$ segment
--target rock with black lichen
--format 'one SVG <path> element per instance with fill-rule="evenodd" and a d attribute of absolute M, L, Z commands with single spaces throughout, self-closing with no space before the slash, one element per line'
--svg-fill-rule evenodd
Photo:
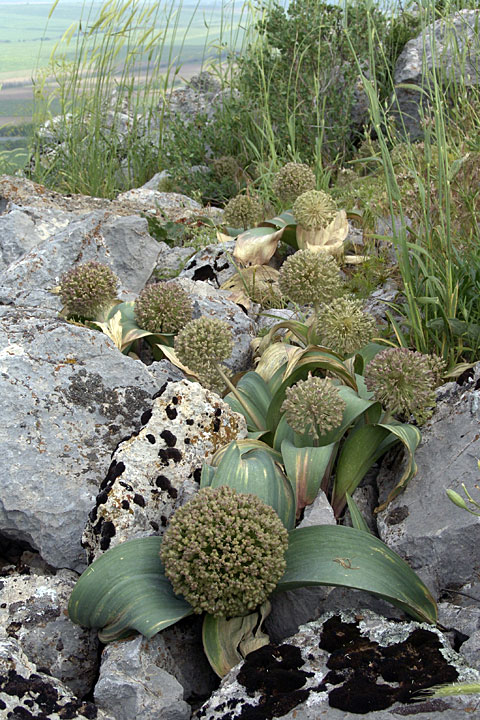
<path fill-rule="evenodd" d="M 0 717 L 12 720 L 58 720 L 65 717 L 74 720 L 116 720 L 113 716 L 100 710 L 91 702 L 77 698 L 62 682 L 47 675 L 26 657 L 16 639 L 0 636 Z"/>
<path fill-rule="evenodd" d="M 83 537 L 83 544 L 91 561 L 108 549 L 128 539 L 163 532 L 175 509 L 186 502 L 198 491 L 202 463 L 210 458 L 217 449 L 232 440 L 247 437 L 244 417 L 236 413 L 217 395 L 197 384 L 183 380 L 166 384 L 154 402 L 151 411 L 142 416 L 143 428 L 121 443 L 113 455 L 111 465 L 101 485 Z"/>
<path fill-rule="evenodd" d="M 98 657 L 98 641 L 96 632 L 73 624 L 65 613 L 69 598 L 78 578 L 72 571 L 60 570 L 56 575 L 14 574 L 2 578 L 0 613 L 0 633 L 18 641 L 23 651 L 30 661 L 67 685 L 71 691 L 81 697 L 87 695 L 92 689 L 97 675 Z"/>
<path fill-rule="evenodd" d="M 471 719 L 472 698 L 458 696 L 414 702 L 414 696 L 421 690 L 439 683 L 458 681 L 479 682 L 480 673 L 466 665 L 462 657 L 451 649 L 445 636 L 433 626 L 416 622 L 400 623 L 389 621 L 367 610 L 354 612 L 329 612 L 317 621 L 301 627 L 299 633 L 278 645 L 267 645 L 251 653 L 224 678 L 219 689 L 196 714 L 196 720 L 270 720 L 278 717 L 287 720 L 344 720 L 367 716 L 371 720 L 396 720 L 401 716 L 413 714 L 416 720 L 432 720 L 435 716 L 447 720 Z"/>

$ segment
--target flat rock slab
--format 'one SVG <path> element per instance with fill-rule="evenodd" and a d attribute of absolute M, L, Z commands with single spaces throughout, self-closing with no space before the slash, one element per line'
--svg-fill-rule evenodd
<path fill-rule="evenodd" d="M 43 310 L 0 307 L 0 395 L 2 422 L 0 428 L 0 535 L 29 543 L 48 563 L 57 568 L 85 569 L 85 556 L 80 541 L 89 511 L 94 503 L 98 488 L 109 467 L 111 454 L 121 439 L 139 427 L 142 413 L 151 408 L 153 395 L 159 387 L 144 365 L 121 354 L 109 339 L 101 333 L 73 325 L 59 319 L 55 313 Z"/>

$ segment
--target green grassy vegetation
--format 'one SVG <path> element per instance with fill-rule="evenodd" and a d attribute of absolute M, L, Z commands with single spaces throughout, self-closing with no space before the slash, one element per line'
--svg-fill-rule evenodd
<path fill-rule="evenodd" d="M 111 0 L 100 8 L 96 22 L 79 25 L 57 48 L 49 69 L 55 85 L 44 85 L 41 72 L 36 77 L 35 127 L 59 112 L 58 134 L 62 144 L 46 159 L 42 137 L 34 133 L 34 179 L 62 191 L 113 197 L 120 191 L 140 185 L 161 169 L 170 172 L 167 188 L 222 206 L 238 193 L 255 197 L 268 219 L 291 207 L 275 194 L 275 175 L 287 162 L 304 162 L 313 169 L 317 188 L 331 193 L 340 208 L 361 215 L 368 261 L 351 272 L 351 290 L 361 296 L 392 275 L 401 284 L 399 301 L 390 311 L 385 341 L 441 356 L 449 369 L 458 373 L 478 357 L 480 346 L 480 273 L 478 189 L 480 95 L 461 74 L 453 84 L 438 74 L 424 77 L 424 94 L 430 105 L 422 142 L 409 140 L 396 116 L 393 69 L 404 44 L 436 20 L 463 8 L 475 8 L 476 2 L 452 0 L 386 8 L 368 0 L 326 4 L 315 0 L 296 0 L 286 8 L 277 4 L 238 6 L 232 1 L 209 15 L 204 7 L 141 4 L 126 0 Z M 168 97 L 193 58 L 217 75 L 225 95 L 212 117 L 179 118 L 168 114 Z M 116 124 L 126 103 L 134 120 L 128 136 L 121 138 Z M 363 121 L 352 127 L 352 113 L 359 91 L 368 101 Z M 395 219 L 393 238 L 380 237 L 377 228 L 377 218 Z M 191 173 L 190 166 L 207 164 L 208 172 Z M 114 129 L 104 127 L 108 109 Z M 454 64 L 464 68 L 465 56 L 460 54 Z M 385 241 L 392 243 L 392 253 L 385 251 Z"/>

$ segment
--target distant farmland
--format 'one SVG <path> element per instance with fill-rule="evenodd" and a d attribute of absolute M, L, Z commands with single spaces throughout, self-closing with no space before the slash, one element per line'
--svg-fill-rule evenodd
<path fill-rule="evenodd" d="M 102 7 L 102 3 L 83 4 L 82 0 L 60 0 L 49 18 L 52 6 L 51 2 L 4 2 L 0 0 L 0 149 L 26 146 L 25 135 L 31 122 L 34 107 L 32 78 L 41 76 L 39 69 L 48 67 L 54 52 L 56 58 L 65 62 L 74 61 L 76 43 L 81 41 L 87 28 L 91 27 Z M 170 8 L 167 0 L 160 0 L 166 4 L 160 11 L 158 26 L 162 28 L 162 17 L 166 27 L 172 28 L 176 24 L 174 37 L 171 29 L 167 31 L 165 45 L 165 68 L 174 57 L 181 66 L 178 79 L 187 79 L 200 70 L 206 58 L 218 41 L 222 27 L 239 25 L 241 3 L 237 1 L 238 9 L 231 3 L 212 2 L 208 0 L 201 0 L 195 4 L 187 0 L 176 14 L 175 23 L 167 19 Z M 76 31 L 69 43 L 61 42 L 66 31 L 76 25 Z M 51 74 L 47 86 L 54 88 Z M 17 131 L 12 134 L 11 124 L 18 126 Z M 50 109 L 55 113 L 55 103 Z"/>

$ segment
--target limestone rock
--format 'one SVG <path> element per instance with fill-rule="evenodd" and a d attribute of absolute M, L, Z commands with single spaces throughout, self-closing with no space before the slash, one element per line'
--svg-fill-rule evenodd
<path fill-rule="evenodd" d="M 128 539 L 163 532 L 170 516 L 198 490 L 202 463 L 210 458 L 217 449 L 232 440 L 246 436 L 246 425 L 243 416 L 233 412 L 220 397 L 195 383 L 184 380 L 166 384 L 154 401 L 151 411 L 142 416 L 143 428 L 120 445 L 114 454 L 108 473 L 102 483 L 83 538 L 83 545 L 87 548 L 90 561 L 106 550 Z"/>
<path fill-rule="evenodd" d="M 297 634 L 280 645 L 268 645 L 250 654 L 224 678 L 219 689 L 202 707 L 197 715 L 198 720 L 238 720 L 248 718 L 259 720 L 280 716 L 286 720 L 344 720 L 358 718 L 360 714 L 370 720 L 394 720 L 400 716 L 413 714 L 417 720 L 428 720 L 437 717 L 448 720 L 471 717 L 472 698 L 453 697 L 426 701 L 411 705 L 410 698 L 421 689 L 438 683 L 455 681 L 478 682 L 480 678 L 478 671 L 468 667 L 462 658 L 451 649 L 445 637 L 435 627 L 415 622 L 399 623 L 389 621 L 365 609 L 360 612 L 330 612 L 315 622 L 303 626 Z"/>
<path fill-rule="evenodd" d="M 155 268 L 158 252 L 157 243 L 148 234 L 147 221 L 139 217 L 116 217 L 107 212 L 94 212 L 84 217 L 73 216 L 66 228 L 36 243 L 34 247 L 13 262 L 0 273 L 0 283 L 3 293 L 10 301 L 20 305 L 48 307 L 55 309 L 61 309 L 60 297 L 49 293 L 50 289 L 58 284 L 63 274 L 80 262 L 95 260 L 109 265 L 119 278 L 121 292 L 126 293 L 126 298 L 130 299 L 129 293 L 139 293 Z M 5 219 L 4 215 L 0 220 L 0 226 Z"/>
<path fill-rule="evenodd" d="M 226 321 L 230 327 L 234 341 L 234 347 L 231 357 L 224 362 L 233 372 L 237 372 L 249 369 L 251 358 L 250 342 L 255 337 L 256 325 L 240 307 L 228 299 L 228 291 L 216 289 L 207 283 L 199 280 L 194 281 L 184 277 L 180 277 L 176 280 L 191 297 L 194 310 L 193 314 L 194 318 L 202 316 L 213 317 Z"/>
<path fill-rule="evenodd" d="M 180 277 L 184 277 L 196 281 L 200 280 L 208 283 L 218 288 L 237 271 L 232 262 L 232 258 L 235 247 L 235 240 L 216 244 L 212 244 L 207 246 L 195 254 L 186 265 L 180 274 Z"/>
<path fill-rule="evenodd" d="M 25 542 L 40 552 L 44 559 L 54 567 L 80 570 L 85 567 L 85 556 L 80 544 L 81 535 L 100 483 L 108 469 L 111 454 L 121 439 L 138 427 L 142 413 L 150 408 L 158 385 L 143 364 L 121 354 L 109 339 L 101 333 L 73 325 L 59 319 L 55 313 L 43 310 L 0 307 L 0 393 L 2 412 L 0 431 L 0 535 Z"/>
<path fill-rule="evenodd" d="M 71 623 L 66 614 L 69 598 L 77 579 L 76 573 L 62 569 L 54 576 L 25 575 L 13 574 L 0 580 L 2 602 L 0 606 L 0 633 L 18 641 L 28 659 L 50 675 L 60 680 L 75 694 L 82 698 L 91 691 L 97 674 L 98 656 L 98 642 L 95 631 L 87 630 Z"/>
<path fill-rule="evenodd" d="M 463 9 L 449 17 L 440 19 L 425 28 L 418 37 L 407 42 L 397 61 L 394 74 L 395 85 L 406 84 L 413 84 L 428 90 L 424 76 L 425 70 L 431 74 L 433 70 L 444 77 L 444 84 L 461 79 L 468 86 L 480 85 L 480 40 L 478 32 L 478 24 L 480 17 L 480 11 Z M 407 132 L 411 139 L 417 139 L 423 135 L 421 124 L 420 105 L 427 105 L 426 99 L 419 91 L 397 87 L 395 105 L 398 109 Z"/>
<path fill-rule="evenodd" d="M 71 219 L 71 214 L 52 208 L 47 208 L 43 210 L 33 207 L 20 208 L 12 205 L 10 211 L 0 215 L 0 270 L 2 270 L 40 243 L 66 227 Z"/>
<path fill-rule="evenodd" d="M 478 431 L 480 412 L 480 392 L 477 388 L 480 378 L 480 364 L 478 364 L 470 380 L 462 386 L 452 383 L 449 388 L 440 388 L 436 410 L 432 418 L 422 429 L 422 442 L 415 455 L 418 471 L 401 494 L 376 518 L 381 539 L 393 550 L 406 559 L 437 598 L 442 589 L 458 588 L 476 579 L 480 538 L 480 519 L 455 506 L 447 497 L 446 490 L 450 488 L 462 494 L 461 483 L 472 491 L 479 477 L 476 457 L 480 457 L 480 441 Z M 380 492 L 380 503 L 384 500 L 388 492 L 400 477 L 402 462 L 398 453 L 389 456 L 383 464 L 377 480 Z"/>
<path fill-rule="evenodd" d="M 112 716 L 105 714 L 92 703 L 76 698 L 62 682 L 47 675 L 41 671 L 26 656 L 14 638 L 0 637 L 0 712 L 2 717 L 11 720 L 38 718 L 45 720 L 59 720 L 64 717 L 74 720 L 118 720 Z"/>
<path fill-rule="evenodd" d="M 103 653 L 99 679 L 95 687 L 95 701 L 98 706 L 117 720 L 132 720 L 137 717 L 146 720 L 190 720 L 190 706 L 183 699 L 183 689 L 179 682 L 155 661 L 155 655 L 144 650 L 149 645 L 143 637 L 139 636 L 132 640 L 112 643 L 106 647 Z"/>

